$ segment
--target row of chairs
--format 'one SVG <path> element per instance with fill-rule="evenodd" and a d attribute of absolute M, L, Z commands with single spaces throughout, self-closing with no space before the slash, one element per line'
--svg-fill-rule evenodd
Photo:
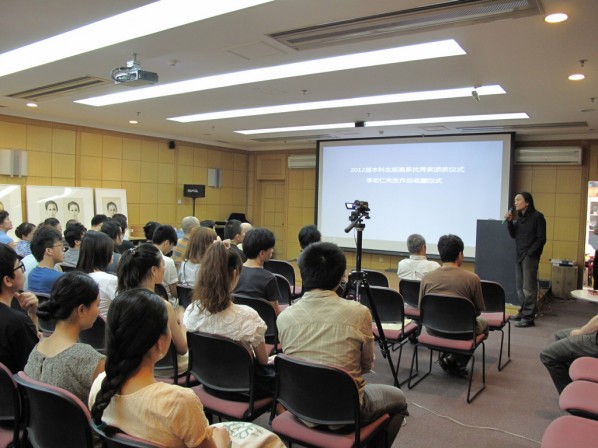
<path fill-rule="evenodd" d="M 583 357 L 575 360 L 570 366 L 569 375 L 573 381 L 562 390 L 559 399 L 559 405 L 561 409 L 570 413 L 571 415 L 560 417 L 550 423 L 543 436 L 541 446 L 543 448 L 555 448 L 565 446 L 572 448 L 578 448 L 595 446 L 598 439 L 598 359 L 590 357 Z"/>

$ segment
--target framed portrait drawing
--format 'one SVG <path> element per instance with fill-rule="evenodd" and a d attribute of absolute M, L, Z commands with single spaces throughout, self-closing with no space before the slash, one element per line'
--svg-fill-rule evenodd
<path fill-rule="evenodd" d="M 23 222 L 23 216 L 21 196 L 21 185 L 0 184 L 0 211 L 6 210 L 9 214 L 9 216 L 13 224 L 13 229 L 6 233 L 15 241 L 19 240 L 14 233 L 16 227 Z"/>
<path fill-rule="evenodd" d="M 93 188 L 57 187 L 27 186 L 27 214 L 29 222 L 37 225 L 48 218 L 55 218 L 59 220 L 64 231 L 69 220 L 76 220 L 88 228 L 94 215 L 93 198 Z"/>
<path fill-rule="evenodd" d="M 122 189 L 101 189 L 95 188 L 95 210 L 96 214 L 104 214 L 111 218 L 116 213 L 125 214 L 123 215 L 128 216 L 127 202 L 126 195 L 126 190 Z"/>

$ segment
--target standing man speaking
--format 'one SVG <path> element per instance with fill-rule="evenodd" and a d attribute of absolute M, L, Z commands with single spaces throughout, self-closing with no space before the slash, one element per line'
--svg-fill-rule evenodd
<path fill-rule="evenodd" d="M 519 321 L 515 326 L 520 327 L 531 327 L 535 325 L 534 321 L 536 310 L 536 305 L 538 290 L 538 270 L 539 262 L 546 240 L 546 222 L 543 214 L 535 209 L 532 195 L 528 192 L 521 192 L 516 195 L 514 201 L 514 207 L 517 212 L 518 218 L 514 219 L 512 208 L 505 216 L 511 237 L 515 239 L 516 245 L 516 287 L 518 296 L 521 302 L 520 310 L 514 320 Z"/>

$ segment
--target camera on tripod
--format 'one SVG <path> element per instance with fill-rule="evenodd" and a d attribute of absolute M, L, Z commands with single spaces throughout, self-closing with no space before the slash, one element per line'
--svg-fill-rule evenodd
<path fill-rule="evenodd" d="M 345 230 L 345 234 L 346 233 L 350 232 L 355 226 L 359 224 L 362 226 L 361 222 L 363 218 L 370 219 L 369 214 L 370 210 L 368 202 L 366 201 L 355 200 L 353 203 L 349 202 L 345 203 L 346 208 L 352 211 L 349 218 L 350 224 Z"/>

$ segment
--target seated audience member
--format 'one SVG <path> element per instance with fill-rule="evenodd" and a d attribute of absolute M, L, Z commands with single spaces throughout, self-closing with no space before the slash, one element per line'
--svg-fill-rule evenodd
<path fill-rule="evenodd" d="M 313 243 L 320 242 L 321 240 L 321 234 L 315 225 L 306 225 L 299 231 L 298 238 L 302 251 L 309 245 Z"/>
<path fill-rule="evenodd" d="M 65 252 L 64 257 L 63 263 L 73 266 L 76 266 L 79 258 L 80 251 L 80 247 L 82 243 L 83 238 L 88 230 L 80 223 L 77 222 L 67 227 L 64 233 L 64 237 L 67 242 L 69 249 Z"/>
<path fill-rule="evenodd" d="M 200 222 L 200 226 L 214 229 L 215 227 L 215 222 L 212 220 L 203 220 Z"/>
<path fill-rule="evenodd" d="M 234 219 L 227 221 L 227 222 L 224 228 L 224 239 L 230 240 L 231 248 L 241 259 L 244 262 L 248 260 L 246 256 L 241 249 L 238 248 L 238 245 L 243 243 L 245 235 L 242 228 L 241 221 Z"/>
<path fill-rule="evenodd" d="M 99 232 L 104 222 L 108 221 L 110 218 L 107 216 L 103 214 L 98 214 L 94 215 L 91 221 L 91 229 L 89 230 L 93 230 Z"/>
<path fill-rule="evenodd" d="M 210 428 L 201 403 L 193 390 L 157 381 L 154 376 L 154 366 L 168 351 L 171 341 L 168 322 L 167 302 L 146 289 L 134 289 L 120 293 L 113 303 L 107 322 L 107 356 L 105 370 L 93 383 L 89 399 L 93 422 L 98 425 L 104 423 L 118 428 L 125 433 L 168 447 L 230 448 L 231 441 L 227 430 L 219 428 Z"/>
<path fill-rule="evenodd" d="M 107 271 L 115 274 L 121 254 L 117 252 L 117 249 L 123 241 L 121 228 L 118 222 L 113 220 L 109 220 L 104 223 L 101 228 L 101 232 L 107 235 L 112 239 L 113 243 L 113 256 L 112 261 L 108 267 Z"/>
<path fill-rule="evenodd" d="M 43 225 L 52 227 L 55 228 L 62 236 L 63 231 L 59 220 L 53 217 L 49 217 L 44 220 Z"/>
<path fill-rule="evenodd" d="M 427 260 L 426 255 L 426 242 L 423 236 L 416 234 L 411 234 L 407 240 L 407 245 L 410 255 L 408 259 L 404 259 L 399 262 L 397 274 L 400 279 L 411 280 L 421 280 L 426 273 L 437 269 L 441 266 L 436 261 Z"/>
<path fill-rule="evenodd" d="M 555 335 L 555 342 L 552 343 L 541 352 L 540 357 L 542 362 L 547 369 L 555 385 L 559 395 L 568 384 L 572 382 L 569 373 L 569 368 L 573 361 L 580 357 L 598 357 L 598 315 L 596 315 L 580 328 L 573 328 L 557 331 Z"/>
<path fill-rule="evenodd" d="M 99 297 L 100 295 L 99 310 L 100 316 L 105 319 L 108 313 L 110 305 L 116 294 L 118 283 L 116 275 L 106 272 L 111 262 L 113 255 L 114 242 L 109 236 L 101 232 L 90 231 L 86 235 L 82 242 L 80 255 L 77 266 L 77 269 L 87 274 L 95 281 L 99 288 Z"/>
<path fill-rule="evenodd" d="M 261 298 L 269 301 L 275 309 L 277 315 L 281 312 L 278 301 L 281 296 L 276 280 L 273 274 L 263 268 L 265 262 L 269 260 L 272 256 L 273 250 L 275 243 L 275 236 L 271 231 L 265 228 L 254 228 L 245 235 L 243 246 L 243 250 L 247 258 L 234 292 L 248 297 Z"/>
<path fill-rule="evenodd" d="M 217 233 L 212 229 L 200 227 L 193 231 L 184 256 L 184 260 L 181 264 L 179 269 L 178 276 L 180 283 L 191 287 L 195 286 L 200 270 L 200 263 L 207 249 L 217 240 Z"/>
<path fill-rule="evenodd" d="M 98 316 L 98 287 L 95 282 L 82 272 L 75 271 L 64 274 L 54 285 L 50 299 L 39 305 L 37 313 L 41 320 L 55 320 L 56 326 L 52 335 L 41 340 L 32 351 L 24 370 L 27 375 L 36 380 L 68 390 L 85 403 L 88 399 L 93 380 L 104 370 L 104 356 L 89 345 L 77 342 L 81 331 L 91 328 Z"/>
<path fill-rule="evenodd" d="M 441 267 L 424 275 L 420 287 L 420 303 L 423 296 L 430 294 L 457 296 L 466 298 L 474 304 L 478 318 L 477 323 L 476 334 L 488 333 L 488 324 L 480 315 L 485 308 L 480 279 L 476 274 L 461 268 L 464 258 L 463 252 L 464 244 L 460 237 L 453 235 L 442 235 L 438 242 L 438 250 L 443 263 Z M 466 368 L 470 355 L 440 355 L 439 364 L 444 370 L 455 375 L 463 375 L 467 373 Z M 435 334 L 431 331 L 427 330 L 431 334 Z M 443 333 L 441 336 L 448 337 Z"/>
<path fill-rule="evenodd" d="M 118 280 L 117 295 L 130 289 L 141 288 L 154 292 L 156 284 L 161 284 L 164 276 L 164 257 L 156 246 L 148 243 L 144 243 L 122 254 L 117 273 Z M 183 311 L 181 307 L 173 307 L 170 302 L 166 301 L 168 314 L 168 324 L 174 345 L 179 356 L 179 372 L 184 372 L 187 368 L 188 358 L 187 354 L 188 348 L 186 338 L 186 330 L 183 324 Z"/>
<path fill-rule="evenodd" d="M 154 232 L 156 228 L 160 226 L 160 223 L 153 221 L 149 221 L 143 226 L 144 234 L 145 237 L 147 242 L 152 242 Z"/>
<path fill-rule="evenodd" d="M 62 262 L 64 258 L 64 246 L 61 235 L 55 228 L 48 226 L 44 226 L 36 231 L 31 243 L 31 251 L 38 263 L 37 267 L 31 270 L 28 276 L 28 286 L 31 291 L 50 294 L 54 283 L 63 273 L 59 271 L 55 270 L 55 265 Z"/>
<path fill-rule="evenodd" d="M 8 244 L 12 246 L 12 247 L 16 246 L 16 245 L 11 237 L 7 235 L 7 232 L 13 228 L 13 225 L 8 212 L 3 209 L 0 213 L 0 244 Z"/>
<path fill-rule="evenodd" d="M 37 318 L 36 314 L 38 303 L 37 297 L 32 292 L 21 292 L 24 287 L 24 266 L 17 256 L 16 252 L 8 245 L 0 245 L 0 274 L 1 278 L 0 287 L 0 362 L 7 366 L 10 371 L 14 373 L 23 370 L 31 351 L 39 341 L 37 329 Z M 13 299 L 17 300 L 19 304 L 28 314 L 23 313 L 11 307 Z"/>
<path fill-rule="evenodd" d="M 183 219 L 181 224 L 183 235 L 178 241 L 173 251 L 172 258 L 174 261 L 177 268 L 179 267 L 181 262 L 185 259 L 185 254 L 191 235 L 192 231 L 199 227 L 199 221 L 196 217 L 192 216 L 188 216 Z"/>
<path fill-rule="evenodd" d="M 127 232 L 128 224 L 127 217 L 123 214 L 119 213 L 115 213 L 111 219 L 118 223 L 121 228 L 121 233 L 123 239 L 121 243 L 117 248 L 117 253 L 122 253 L 126 250 L 134 247 L 134 245 L 129 239 Z"/>
<path fill-rule="evenodd" d="M 30 244 L 34 233 L 37 227 L 33 223 L 24 222 L 19 225 L 15 230 L 15 234 L 21 241 L 18 242 L 15 249 L 18 255 L 24 257 L 31 254 Z"/>
<path fill-rule="evenodd" d="M 372 332 L 372 317 L 368 308 L 358 302 L 341 299 L 335 292 L 345 274 L 346 266 L 346 257 L 339 247 L 331 243 L 313 243 L 306 247 L 298 261 L 304 292 L 302 299 L 282 312 L 277 319 L 280 340 L 284 353 L 299 358 L 340 368 L 352 375 L 359 389 L 362 423 L 370 423 L 387 412 L 391 417 L 386 430 L 386 446 L 391 447 L 401 427 L 403 420 L 407 414 L 407 403 L 403 393 L 399 388 L 389 385 L 366 383 L 363 375 L 372 369 L 374 362 L 374 340 Z"/>
<path fill-rule="evenodd" d="M 252 224 L 248 222 L 242 222 L 241 224 L 241 228 L 242 232 L 244 235 L 250 230 L 253 228 Z M 242 251 L 243 249 L 243 244 L 241 243 L 236 246 Z"/>
<path fill-rule="evenodd" d="M 254 386 L 256 399 L 275 395 L 275 379 L 273 366 L 268 364 L 268 354 L 265 343 L 265 337 L 266 325 L 255 310 L 247 306 L 234 304 L 231 292 L 236 285 L 243 267 L 241 260 L 235 252 L 226 248 L 222 242 L 210 244 L 202 261 L 201 273 L 193 293 L 193 301 L 184 313 L 184 323 L 189 331 L 200 331 L 227 337 L 234 340 L 244 342 L 252 348 L 256 357 Z M 216 395 L 219 395 L 218 391 L 209 390 Z"/>
<path fill-rule="evenodd" d="M 79 221 L 75 219 L 69 219 L 66 223 L 65 228 L 67 228 L 72 225 L 78 223 L 79 223 Z"/>
<path fill-rule="evenodd" d="M 154 230 L 152 242 L 161 251 L 165 265 L 165 270 L 163 278 L 163 284 L 170 296 L 177 297 L 176 285 L 178 282 L 177 270 L 174 262 L 171 257 L 166 256 L 177 243 L 177 236 L 176 231 L 172 226 L 166 225 L 161 225 Z"/>

